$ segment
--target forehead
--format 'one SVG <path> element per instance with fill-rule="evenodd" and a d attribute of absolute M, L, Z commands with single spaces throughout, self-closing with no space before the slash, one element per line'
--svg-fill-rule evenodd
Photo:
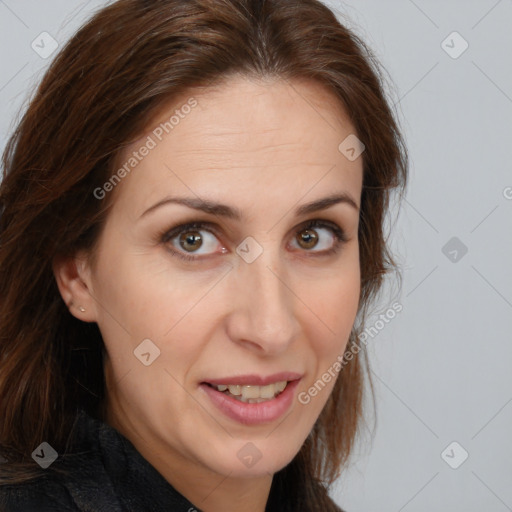
<path fill-rule="evenodd" d="M 348 136 L 355 133 L 354 127 L 338 99 L 320 84 L 310 81 L 258 80 L 235 76 L 215 87 L 193 89 L 161 107 L 148 125 L 143 135 L 120 154 L 117 163 L 119 167 L 139 153 L 128 176 L 123 179 L 120 201 L 129 196 L 132 208 L 139 210 L 166 192 L 192 192 L 201 197 L 222 193 L 224 198 L 236 193 L 250 196 L 265 189 L 269 196 L 282 194 L 283 186 L 290 194 L 303 192 L 314 186 L 330 192 L 335 182 L 356 194 L 362 183 L 362 158 L 350 162 L 340 152 L 337 146 Z M 142 158 L 140 154 L 144 146 L 150 147 Z"/>

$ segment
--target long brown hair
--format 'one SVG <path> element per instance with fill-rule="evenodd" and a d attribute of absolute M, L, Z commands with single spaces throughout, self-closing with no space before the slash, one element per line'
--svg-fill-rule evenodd
<path fill-rule="evenodd" d="M 361 277 L 359 324 L 355 325 L 347 349 L 357 346 L 369 306 L 373 303 L 387 273 L 398 268 L 386 244 L 384 222 L 393 189 L 404 191 L 407 175 L 406 151 L 394 114 L 386 99 L 384 75 L 366 45 L 338 21 L 332 11 L 317 0 L 120 0 L 102 9 L 73 36 L 50 66 L 7 145 L 2 162 L 4 175 L 0 188 L 0 451 L 9 461 L 0 465 L 0 483 L 25 482 L 39 474 L 29 454 L 43 441 L 48 441 L 61 455 L 69 451 L 69 439 L 78 406 L 101 419 L 105 390 L 102 361 L 104 345 L 96 323 L 83 323 L 70 314 L 59 293 L 52 270 L 53 259 L 84 249 L 92 251 L 111 204 L 111 196 L 99 201 L 92 191 L 111 177 L 119 150 L 138 138 L 146 124 L 164 103 L 196 86 L 213 85 L 233 74 L 261 77 L 272 76 L 286 80 L 311 79 L 328 88 L 340 101 L 365 146 L 359 232 Z M 287 506 L 337 511 L 325 490 L 338 476 L 346 463 L 361 424 L 364 375 L 363 362 L 368 366 L 366 351 L 362 350 L 343 366 L 333 391 L 311 434 L 291 464 L 277 474 L 272 488 L 287 494 Z"/>

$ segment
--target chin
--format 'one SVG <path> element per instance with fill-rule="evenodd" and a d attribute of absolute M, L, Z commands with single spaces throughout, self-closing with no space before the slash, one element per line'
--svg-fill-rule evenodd
<path fill-rule="evenodd" d="M 235 478 L 252 478 L 275 474 L 290 463 L 300 450 L 301 446 L 293 446 L 285 450 L 281 442 L 278 449 L 273 443 L 265 442 L 264 438 L 259 440 L 251 441 L 238 440 L 232 443 L 233 447 L 225 448 L 224 446 L 222 458 L 211 461 L 212 465 L 209 467 L 215 468 L 216 472 Z M 227 457 L 226 452 L 234 454 L 230 457 Z"/>

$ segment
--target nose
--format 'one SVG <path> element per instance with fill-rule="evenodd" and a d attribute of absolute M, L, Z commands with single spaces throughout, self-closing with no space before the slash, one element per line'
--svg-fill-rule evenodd
<path fill-rule="evenodd" d="M 232 308 L 227 320 L 227 329 L 228 335 L 232 341 L 265 355 L 274 355 L 285 351 L 297 336 L 299 331 L 299 322 L 296 316 L 297 299 L 287 278 L 284 264 L 279 259 L 278 249 L 272 250 L 264 249 L 262 254 L 255 260 L 249 263 L 241 258 L 231 273 L 230 278 L 233 284 L 231 302 Z"/>

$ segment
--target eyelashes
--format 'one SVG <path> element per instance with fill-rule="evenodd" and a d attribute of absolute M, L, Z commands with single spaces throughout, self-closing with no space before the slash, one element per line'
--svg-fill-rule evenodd
<path fill-rule="evenodd" d="M 166 245 L 167 250 L 174 256 L 189 262 L 197 262 L 203 259 L 212 256 L 220 255 L 228 251 L 218 239 L 217 230 L 216 226 L 212 223 L 204 221 L 190 222 L 184 223 L 167 230 L 159 236 L 160 242 Z M 304 223 L 296 229 L 293 241 L 297 242 L 296 237 L 309 230 L 307 237 L 313 237 L 321 241 L 313 246 L 313 249 L 322 243 L 325 235 L 318 236 L 318 230 L 328 230 L 331 234 L 333 239 L 333 243 L 328 249 L 320 251 L 307 248 L 303 248 L 297 245 L 296 250 L 306 253 L 307 257 L 317 257 L 328 256 L 338 252 L 341 247 L 348 241 L 344 230 L 335 223 L 330 221 L 318 219 L 314 219 Z M 218 247 L 221 247 L 220 251 L 201 254 L 196 251 L 187 252 L 180 245 L 180 239 L 175 245 L 173 241 L 182 234 L 190 234 L 203 231 L 207 233 L 207 236 L 200 236 L 201 243 L 200 248 L 211 243 L 210 237 L 216 239 Z M 185 237 L 185 244 L 199 240 L 195 235 L 191 237 Z"/>

